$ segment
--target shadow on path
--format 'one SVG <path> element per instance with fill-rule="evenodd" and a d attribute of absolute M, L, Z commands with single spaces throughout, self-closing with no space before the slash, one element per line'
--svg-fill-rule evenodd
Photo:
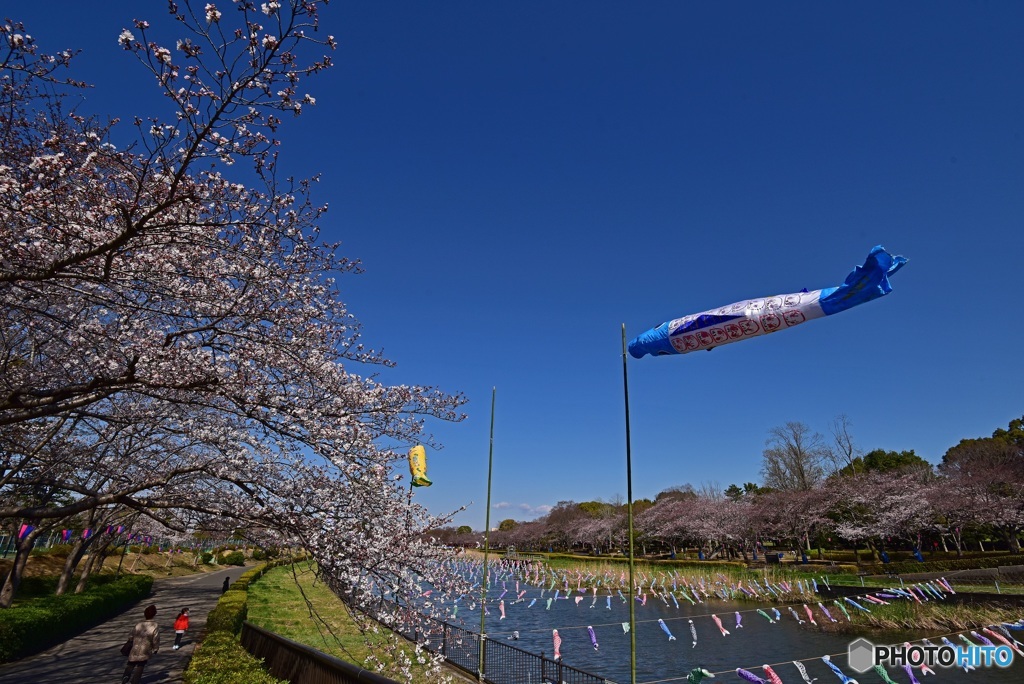
<path fill-rule="evenodd" d="M 204 630 L 207 615 L 219 599 L 225 575 L 233 581 L 248 569 L 236 567 L 211 573 L 154 581 L 152 594 L 114 618 L 50 649 L 18 661 L 0 666 L 0 684 L 12 684 L 60 682 L 70 684 L 88 683 L 109 684 L 120 681 L 127 659 L 119 653 L 134 625 L 143 619 L 143 609 L 154 603 L 158 610 L 156 620 L 160 625 L 160 650 L 147 663 L 142 680 L 144 684 L 181 682 L 183 671 L 195 647 L 195 638 Z M 190 628 L 183 638 L 181 650 L 172 650 L 175 634 L 172 623 L 183 607 L 190 608 Z"/>

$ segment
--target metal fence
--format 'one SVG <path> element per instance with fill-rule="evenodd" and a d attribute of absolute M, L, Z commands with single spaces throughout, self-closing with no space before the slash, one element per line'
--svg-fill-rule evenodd
<path fill-rule="evenodd" d="M 483 681 L 492 684 L 615 684 L 604 678 L 564 664 L 558 661 L 530 652 L 500 641 L 484 638 Z M 391 630 L 417 643 L 422 643 L 425 650 L 445 656 L 446 662 L 476 677 L 480 666 L 480 634 L 437 619 L 417 614 L 385 602 L 389 612 L 408 615 L 409 619 L 397 624 L 389 619 L 381 621 Z M 376 618 L 380 613 L 369 612 L 370 616 Z"/>
<path fill-rule="evenodd" d="M 241 628 L 241 644 L 253 656 L 263 659 L 265 669 L 278 678 L 297 684 L 399 684 L 393 680 L 343 661 L 339 659 L 267 631 L 246 621 Z"/>
<path fill-rule="evenodd" d="M 241 630 L 241 644 L 251 655 L 264 660 L 265 667 L 273 676 L 298 684 L 347 684 L 352 683 L 397 684 L 392 680 L 263 629 L 246 621 Z M 480 634 L 384 601 L 374 609 L 362 611 L 397 634 L 423 646 L 428 652 L 444 655 L 446 662 L 476 678 L 480 664 Z M 500 641 L 484 638 L 482 681 L 491 684 L 614 684 L 604 678 Z"/>

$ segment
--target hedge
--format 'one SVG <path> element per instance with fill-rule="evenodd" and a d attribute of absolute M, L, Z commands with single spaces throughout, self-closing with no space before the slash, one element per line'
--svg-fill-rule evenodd
<path fill-rule="evenodd" d="M 226 565 L 245 566 L 245 555 L 240 551 L 230 551 L 222 556 L 219 563 Z"/>
<path fill-rule="evenodd" d="M 80 594 L 71 593 L 58 596 L 53 595 L 32 599 L 0 612 L 0 662 L 9 662 L 44 650 L 121 613 L 124 609 L 149 595 L 154 578 L 144 575 L 129 575 L 113 581 L 93 586 Z"/>
<path fill-rule="evenodd" d="M 183 676 L 183 684 L 280 684 L 284 682 L 267 673 L 262 667 L 261 661 L 248 653 L 230 631 L 212 631 L 205 636 L 200 647 L 196 648 L 188 667 Z"/>
<path fill-rule="evenodd" d="M 738 560 L 723 560 L 718 559 L 701 561 L 697 559 L 655 559 L 643 557 L 635 557 L 633 562 L 637 565 L 648 565 L 678 567 L 687 567 L 717 569 L 725 567 L 746 568 L 748 563 Z M 557 560 L 563 560 L 577 562 L 593 562 L 615 564 L 628 564 L 628 557 L 607 555 L 593 556 L 563 553 L 548 553 L 523 551 L 524 554 L 539 555 L 544 556 L 548 561 Z"/>
<path fill-rule="evenodd" d="M 261 660 L 254 657 L 242 647 L 236 636 L 247 616 L 247 590 L 250 583 L 260 578 L 269 568 L 293 562 L 289 559 L 262 565 L 241 575 L 222 596 L 217 605 L 208 615 L 206 625 L 207 633 L 195 650 L 184 676 L 184 684 L 284 684 L 284 680 L 278 680 L 262 669 Z"/>
<path fill-rule="evenodd" d="M 885 564 L 876 564 L 870 567 L 883 573 L 902 574 L 995 568 L 1001 566 L 1024 565 L 1024 555 L 1005 555 L 982 558 L 970 558 L 920 562 L 911 561 L 905 562 L 896 562 Z"/>
<path fill-rule="evenodd" d="M 224 593 L 214 609 L 207 616 L 207 630 L 211 632 L 224 631 L 234 634 L 238 634 L 247 616 L 247 591 L 249 583 L 262 576 L 268 566 L 264 565 L 242 574 L 235 582 L 230 585 L 229 590 Z"/>

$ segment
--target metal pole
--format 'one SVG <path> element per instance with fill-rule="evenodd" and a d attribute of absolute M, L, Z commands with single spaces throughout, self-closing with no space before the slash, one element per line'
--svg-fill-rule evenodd
<path fill-rule="evenodd" d="M 412 481 L 413 477 L 410 473 L 410 482 L 407 500 L 407 512 L 406 531 L 407 537 L 411 537 L 411 505 L 413 493 L 413 483 Z"/>
<path fill-rule="evenodd" d="M 488 468 L 487 497 L 485 520 L 485 537 L 481 597 L 480 633 L 478 665 L 478 681 L 483 681 L 484 675 L 484 661 L 486 636 L 485 631 L 486 603 L 488 576 L 489 530 L 490 532 L 489 516 L 491 505 L 491 491 L 493 456 L 494 423 L 496 394 L 496 387 L 492 387 L 492 398 Z"/>
<path fill-rule="evenodd" d="M 626 328 L 623 322 L 621 330 L 625 412 L 626 457 L 627 479 L 627 511 L 628 529 L 629 609 L 630 643 L 630 684 L 636 684 L 636 649 L 634 575 L 634 542 L 633 509 L 631 470 L 631 448 L 628 391 Z"/>

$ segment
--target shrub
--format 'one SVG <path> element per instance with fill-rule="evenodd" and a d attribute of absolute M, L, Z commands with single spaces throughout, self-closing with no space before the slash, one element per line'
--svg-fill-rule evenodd
<path fill-rule="evenodd" d="M 227 565 L 244 566 L 245 562 L 244 554 L 240 551 L 231 551 L 222 557 L 221 563 Z"/>
<path fill-rule="evenodd" d="M 183 678 L 184 684 L 278 684 L 283 681 L 275 678 L 261 668 L 261 661 L 250 655 L 230 632 L 222 631 L 211 631 L 195 651 Z"/>
<path fill-rule="evenodd" d="M 200 556 L 201 562 L 206 565 L 209 565 L 213 563 L 214 556 L 212 553 L 204 551 Z"/>
<path fill-rule="evenodd" d="M 1024 561 L 1024 556 L 1016 555 L 1005 555 L 976 558 L 953 559 L 921 562 L 916 561 L 892 563 L 872 566 L 875 570 L 895 574 L 905 574 L 927 572 L 935 572 L 977 569 L 1020 564 Z"/>
<path fill-rule="evenodd" d="M 247 589 L 250 582 L 260 577 L 269 566 L 261 566 L 245 573 L 230 586 L 207 617 L 207 633 L 200 645 L 196 650 L 184 675 L 184 684 L 277 684 L 281 681 L 266 673 L 261 666 L 262 661 L 251 656 L 239 643 L 236 636 L 247 616 Z"/>
<path fill-rule="evenodd" d="M 281 554 L 281 549 L 278 547 L 273 546 L 265 548 L 255 548 L 252 553 L 252 558 L 255 560 L 270 560 L 279 558 Z"/>
<path fill-rule="evenodd" d="M 67 557 L 71 553 L 72 545 L 61 543 L 62 544 L 56 544 L 48 548 L 34 548 L 32 551 L 33 554 L 44 554 Z"/>
<path fill-rule="evenodd" d="M 207 615 L 207 630 L 211 632 L 224 631 L 234 634 L 240 631 L 241 627 L 247 616 L 247 593 L 244 588 L 238 589 L 233 587 L 223 594 L 216 607 Z"/>
<path fill-rule="evenodd" d="M 153 578 L 145 575 L 134 575 L 93 585 L 81 594 L 50 595 L 33 599 L 0 612 L 0 662 L 8 662 L 43 650 L 116 615 L 129 605 L 150 594 Z"/>

